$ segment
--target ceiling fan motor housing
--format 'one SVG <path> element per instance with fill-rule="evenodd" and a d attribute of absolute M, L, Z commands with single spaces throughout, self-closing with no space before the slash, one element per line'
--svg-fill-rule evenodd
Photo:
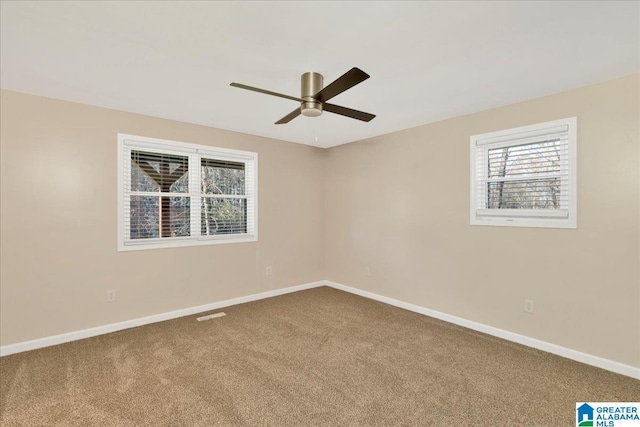
<path fill-rule="evenodd" d="M 301 105 L 301 111 L 302 115 L 310 117 L 316 117 L 322 115 L 322 104 L 315 99 L 314 95 L 323 89 L 323 77 L 321 74 L 313 72 L 306 72 L 301 77 L 301 97 L 304 101 Z"/>

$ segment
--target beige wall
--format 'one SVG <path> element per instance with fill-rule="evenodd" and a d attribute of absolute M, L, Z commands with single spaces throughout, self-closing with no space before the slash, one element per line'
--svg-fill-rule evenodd
<path fill-rule="evenodd" d="M 424 126 L 326 150 L 183 123 L 5 91 L 1 92 L 1 193 L 0 324 L 1 346 L 323 279 L 330 280 L 634 366 L 640 366 L 640 220 L 639 79 L 637 75 L 586 88 Z M 128 252 L 116 252 L 116 134 L 120 132 L 259 152 L 259 242 L 250 243 Z M 566 230 L 469 226 L 469 135 L 573 116 L 578 116 L 578 230 Z M 530 316 L 522 310 L 525 297 L 536 300 L 536 313 Z M 110 305 L 105 302 L 107 289 L 117 289 L 118 300 Z M 263 275 L 268 264 L 274 267 L 273 277 Z M 371 277 L 364 276 L 365 266 L 371 267 Z"/>
<path fill-rule="evenodd" d="M 640 368 L 639 137 L 639 80 L 638 75 L 560 94 L 398 132 L 327 150 L 326 174 L 325 249 L 327 279 L 333 281 Z M 469 226 L 469 139 L 471 135 L 574 116 L 578 116 L 578 228 L 574 230 Z M 536 311 L 534 315 L 523 312 L 524 298 L 535 299 Z M 365 266 L 371 267 L 371 277 L 364 276 Z"/>
<path fill-rule="evenodd" d="M 1 91 L 1 244 L 0 333 L 2 345 L 78 330 L 324 279 L 323 240 L 323 163 L 325 152 L 321 149 L 188 124 L 17 93 Z M 259 242 L 117 253 L 116 181 L 117 165 L 117 132 L 259 152 Z M 117 289 L 117 302 L 106 303 L 106 289 Z M 273 276 L 267 277 L 263 274 L 267 265 L 273 266 Z"/>

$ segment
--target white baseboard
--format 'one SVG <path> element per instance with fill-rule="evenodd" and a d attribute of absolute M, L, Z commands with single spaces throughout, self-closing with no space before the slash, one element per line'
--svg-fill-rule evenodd
<path fill-rule="evenodd" d="M 51 346 L 113 332 L 144 325 L 191 315 L 230 306 L 258 300 L 325 285 L 325 281 L 319 281 L 265 292 L 183 309 L 106 325 L 57 335 L 3 346 L 0 347 L 0 357 L 27 351 Z"/>
<path fill-rule="evenodd" d="M 325 281 L 325 285 L 341 290 L 421 314 L 500 338 L 534 348 L 563 357 L 600 368 L 640 380 L 640 368 L 635 367 L 599 357 L 536 339 L 476 322 L 401 301 L 330 281 Z"/>
<path fill-rule="evenodd" d="M 640 379 L 640 368 L 634 367 L 522 335 L 458 317 L 373 293 L 330 281 L 320 281 L 284 288 L 188 308 L 77 331 L 62 334 L 18 343 L 0 347 L 0 357 L 22 352 L 51 346 L 144 325 L 191 315 L 212 310 L 322 286 L 327 286 L 421 314 L 527 346 L 610 371 L 634 378 Z"/>

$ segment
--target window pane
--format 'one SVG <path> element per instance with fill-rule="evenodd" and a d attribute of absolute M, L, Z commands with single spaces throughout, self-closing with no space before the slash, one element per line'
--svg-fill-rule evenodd
<path fill-rule="evenodd" d="M 201 161 L 202 177 L 202 194 L 209 194 L 240 195 L 245 195 L 245 163 L 223 161 L 203 158 Z"/>
<path fill-rule="evenodd" d="M 130 203 L 130 239 L 140 239 L 155 238 L 159 237 L 159 197 L 135 196 L 131 196 Z"/>
<path fill-rule="evenodd" d="M 131 239 L 143 239 L 165 237 L 182 237 L 190 235 L 190 197 L 185 197 L 130 196 L 130 223 L 129 230 Z"/>
<path fill-rule="evenodd" d="M 160 188 L 158 184 L 149 177 L 138 165 L 138 164 L 133 161 L 131 163 L 131 190 L 134 191 L 159 192 Z"/>
<path fill-rule="evenodd" d="M 247 233 L 247 200 L 238 198 L 227 198 L 223 199 L 207 197 L 203 197 L 202 202 L 202 212 L 201 231 L 202 235 L 232 234 Z"/>
<path fill-rule="evenodd" d="M 548 179 L 535 179 L 518 181 L 496 182 L 487 183 L 488 189 L 488 193 L 487 208 L 492 209 L 561 209 L 561 205 L 564 201 L 561 196 L 562 185 L 561 178 L 550 178 Z"/>
<path fill-rule="evenodd" d="M 131 150 L 131 191 L 140 191 L 167 192 L 184 193 L 188 192 L 188 156 L 171 155 Z"/>
<path fill-rule="evenodd" d="M 488 151 L 488 178 L 501 177 L 508 177 L 531 176 L 561 172 L 561 155 L 566 154 L 566 147 L 563 148 L 559 140 L 556 140 L 516 146 L 490 149 Z"/>
<path fill-rule="evenodd" d="M 169 198 L 169 212 L 170 222 L 162 225 L 163 231 L 166 231 L 162 237 L 179 237 L 190 236 L 190 197 L 162 197 L 163 201 Z"/>

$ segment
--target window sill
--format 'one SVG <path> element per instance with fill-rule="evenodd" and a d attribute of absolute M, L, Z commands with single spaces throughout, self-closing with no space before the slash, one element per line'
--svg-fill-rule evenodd
<path fill-rule="evenodd" d="M 132 242 L 128 242 L 124 244 L 119 244 L 118 248 L 118 252 L 160 249 L 180 247 L 201 246 L 223 244 L 244 243 L 255 242 L 258 240 L 257 235 L 243 235 L 241 236 L 221 236 L 205 237 L 197 239 L 191 239 L 171 238 L 173 239 L 163 241 L 154 239 L 153 243 L 149 241 Z"/>
<path fill-rule="evenodd" d="M 541 228 L 554 228 L 577 229 L 577 223 L 575 218 L 557 217 L 533 218 L 529 217 L 481 216 L 477 216 L 471 219 L 470 225 L 475 226 L 493 226 L 516 227 Z"/>

